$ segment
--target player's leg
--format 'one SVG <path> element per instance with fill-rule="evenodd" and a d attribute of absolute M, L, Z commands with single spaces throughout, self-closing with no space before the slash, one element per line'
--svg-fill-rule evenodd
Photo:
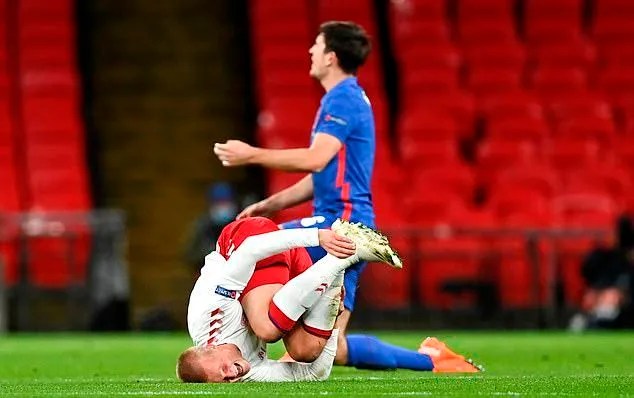
<path fill-rule="evenodd" d="M 430 357 L 413 350 L 409 350 L 386 343 L 373 336 L 361 334 L 347 335 L 347 326 L 354 308 L 360 277 L 367 264 L 363 262 L 350 267 L 346 270 L 344 283 L 346 294 L 344 300 L 344 311 L 338 319 L 336 327 L 340 330 L 335 364 L 339 365 L 354 366 L 361 369 L 390 369 L 403 368 L 417 370 L 433 370 L 433 363 Z"/>
<path fill-rule="evenodd" d="M 312 362 L 321 354 L 328 339 L 331 336 L 335 321 L 340 311 L 341 296 L 343 281 L 343 273 L 340 273 L 313 306 L 303 315 L 302 319 L 291 332 L 284 336 L 284 342 L 288 355 L 292 359 L 303 362 Z"/>

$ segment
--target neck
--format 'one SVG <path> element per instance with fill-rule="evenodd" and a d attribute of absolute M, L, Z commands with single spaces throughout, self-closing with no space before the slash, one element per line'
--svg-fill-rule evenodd
<path fill-rule="evenodd" d="M 322 79 L 320 83 L 327 93 L 338 84 L 342 81 L 350 77 L 352 77 L 355 75 L 345 73 L 339 70 L 334 70 Z"/>

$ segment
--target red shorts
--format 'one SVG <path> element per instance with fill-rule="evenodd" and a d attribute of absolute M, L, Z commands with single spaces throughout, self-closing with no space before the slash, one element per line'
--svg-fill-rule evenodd
<path fill-rule="evenodd" d="M 308 253 L 304 248 L 296 248 L 282 254 L 270 257 L 258 263 L 254 272 L 243 292 L 241 298 L 254 288 L 265 285 L 272 284 L 285 284 L 291 279 L 303 272 L 313 264 Z"/>

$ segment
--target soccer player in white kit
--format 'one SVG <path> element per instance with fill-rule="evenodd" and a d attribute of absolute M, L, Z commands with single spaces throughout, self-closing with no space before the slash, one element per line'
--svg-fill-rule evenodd
<path fill-rule="evenodd" d="M 384 262 L 396 268 L 402 267 L 402 263 L 384 236 L 366 227 L 345 222 L 334 223 L 331 230 L 311 228 L 279 230 L 271 220 L 261 217 L 254 217 L 233 222 L 223 230 L 215 250 L 207 256 L 199 278 L 191 294 L 188 311 L 188 328 L 195 345 L 181 354 L 177 367 L 178 378 L 186 382 L 203 382 L 298 381 L 323 380 L 329 376 L 336 351 L 337 333 L 333 328 L 339 310 L 344 269 L 360 260 Z M 283 362 L 267 359 L 266 344 L 283 338 L 287 350 L 293 359 L 304 362 Z M 329 254 L 311 266 L 308 256 L 301 247 L 322 246 Z"/>

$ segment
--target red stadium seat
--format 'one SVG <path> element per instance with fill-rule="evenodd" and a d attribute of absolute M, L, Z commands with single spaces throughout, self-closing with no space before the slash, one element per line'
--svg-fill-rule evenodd
<path fill-rule="evenodd" d="M 548 197 L 538 190 L 523 186 L 519 184 L 513 185 L 497 185 L 493 186 L 488 198 L 487 205 L 504 225 L 519 226 L 540 226 L 544 223 L 539 218 L 549 213 L 549 201 Z M 533 216 L 537 216 L 536 221 L 531 219 Z M 526 219 L 521 218 L 522 215 L 527 215 Z"/>
<path fill-rule="evenodd" d="M 451 116 L 441 113 L 432 113 L 418 107 L 410 109 L 404 111 L 397 123 L 397 130 L 400 153 L 407 153 L 409 146 L 418 146 L 430 141 L 444 141 L 451 140 L 456 141 L 459 134 L 458 124 Z"/>
<path fill-rule="evenodd" d="M 515 118 L 491 119 L 487 120 L 486 135 L 487 138 L 502 140 L 527 141 L 537 144 L 542 144 L 546 139 L 549 134 L 549 127 L 543 119 L 531 117 L 520 118 L 519 116 Z"/>
<path fill-rule="evenodd" d="M 431 94 L 457 91 L 459 86 L 458 73 L 457 68 L 450 66 L 438 67 L 420 68 L 413 70 L 405 69 L 401 71 L 401 89 L 405 94 L 406 98 L 410 98 L 415 97 L 416 93 L 422 96 Z"/>
<path fill-rule="evenodd" d="M 612 148 L 616 135 L 616 129 L 613 121 L 610 116 L 606 118 L 594 117 L 578 117 L 580 118 L 570 119 L 564 122 L 556 129 L 556 136 L 580 140 L 593 140 L 600 144 L 603 148 Z"/>
<path fill-rule="evenodd" d="M 548 100 L 552 98 L 556 98 L 569 97 L 578 93 L 584 93 L 587 89 L 586 73 L 580 68 L 570 68 L 542 65 L 536 69 L 532 77 L 532 87 L 539 95 Z"/>
<path fill-rule="evenodd" d="M 389 2 L 388 15 L 392 41 L 396 49 L 395 54 L 397 55 L 411 45 L 422 42 L 427 43 L 448 43 L 450 39 L 450 27 L 446 20 L 447 5 L 445 0 L 407 0 Z"/>
<path fill-rule="evenodd" d="M 556 169 L 562 171 L 573 171 L 581 167 L 591 167 L 606 161 L 610 161 L 610 155 L 606 149 L 602 149 L 598 142 L 594 140 L 581 140 L 576 138 L 564 137 L 555 137 L 550 141 L 546 147 L 546 156 L 550 164 Z"/>
<path fill-rule="evenodd" d="M 465 21 L 480 20 L 488 20 L 492 19 L 503 20 L 511 20 L 513 15 L 513 3 L 505 0 L 462 0 L 458 5 L 458 22 L 461 23 Z"/>
<path fill-rule="evenodd" d="M 408 109 L 412 108 L 419 109 L 424 109 L 430 113 L 446 114 L 450 116 L 458 123 L 460 137 L 472 137 L 475 126 L 476 104 L 475 98 L 470 93 L 463 91 L 453 91 L 437 93 L 427 95 L 407 90 L 401 97 L 403 108 Z"/>
<path fill-rule="evenodd" d="M 487 68 L 487 67 L 499 69 L 504 68 L 521 71 L 524 68 L 527 57 L 525 48 L 519 43 L 513 42 L 501 42 L 503 43 L 489 44 L 486 43 L 482 44 L 475 43 L 474 45 L 465 48 L 465 57 L 466 61 L 471 67 L 480 68 Z"/>
<path fill-rule="evenodd" d="M 580 167 L 572 171 L 565 176 L 564 183 L 565 189 L 578 191 L 583 190 L 601 192 L 605 192 L 611 196 L 614 200 L 624 199 L 628 193 L 632 191 L 633 187 L 631 173 L 624 168 L 614 165 L 596 164 L 589 167 Z"/>
<path fill-rule="evenodd" d="M 547 106 L 549 112 L 552 118 L 556 123 L 560 123 L 566 120 L 582 117 L 610 118 L 612 114 L 610 104 L 606 101 L 593 95 L 575 95 L 564 98 L 559 98 L 549 102 Z"/>
<path fill-rule="evenodd" d="M 401 147 L 400 155 L 406 169 L 415 168 L 428 168 L 432 167 L 458 163 L 461 161 L 459 153 L 458 142 L 454 140 L 446 140 L 444 141 L 432 141 L 426 142 L 420 145 L 405 145 Z"/>
<path fill-rule="evenodd" d="M 619 137 L 616 142 L 614 148 L 617 160 L 629 170 L 634 170 L 634 136 L 628 136 L 626 137 Z"/>
<path fill-rule="evenodd" d="M 541 156 L 538 145 L 530 141 L 521 141 L 502 139 L 486 139 L 480 143 L 477 149 L 477 160 L 476 167 L 479 183 L 486 186 L 490 185 L 493 180 L 494 176 L 503 170 L 518 165 L 529 165 L 539 160 Z"/>
<path fill-rule="evenodd" d="M 540 119 L 544 117 L 543 107 L 540 101 L 531 93 L 524 91 L 511 91 L 513 92 L 502 93 L 485 98 L 480 101 L 480 109 L 484 116 L 491 119 L 500 120 L 508 118 L 523 118 Z"/>
<path fill-rule="evenodd" d="M 421 243 L 421 250 L 422 256 L 417 281 L 420 305 L 429 309 L 444 309 L 469 308 L 474 306 L 476 298 L 472 293 L 458 294 L 451 294 L 443 290 L 443 285 L 448 282 L 457 280 L 464 281 L 489 281 L 489 275 L 485 275 L 483 264 L 485 258 L 483 246 L 480 242 L 464 238 L 450 236 L 445 238 L 427 239 Z"/>
<path fill-rule="evenodd" d="M 464 164 L 456 163 L 423 170 L 410 171 L 408 180 L 411 187 L 418 192 L 436 192 L 441 191 L 448 192 L 455 194 L 464 199 L 466 204 L 473 197 L 476 183 L 473 170 Z"/>
<path fill-rule="evenodd" d="M 582 39 L 573 40 L 575 39 L 562 42 L 548 41 L 530 47 L 529 55 L 532 63 L 534 64 L 557 68 L 587 68 L 592 66 L 595 62 L 597 58 L 597 49 L 589 42 Z"/>
<path fill-rule="evenodd" d="M 608 68 L 613 67 L 627 69 L 634 69 L 634 44 L 631 40 L 624 42 L 613 42 L 603 43 L 599 49 L 599 67 Z"/>
<path fill-rule="evenodd" d="M 18 184 L 19 181 L 17 171 L 14 162 L 13 149 L 10 147 L 0 146 L 0 187 L 3 187 L 0 190 L 0 213 L 4 211 L 12 212 L 20 210 L 20 187 Z"/>
<path fill-rule="evenodd" d="M 471 46 L 476 45 L 483 46 L 488 44 L 517 43 L 517 37 L 512 20 L 488 20 L 476 20 L 461 22 L 459 26 L 460 43 L 466 46 Z"/>
<path fill-rule="evenodd" d="M 560 180 L 556 171 L 552 169 L 547 165 L 543 165 L 533 164 L 534 165 L 517 166 L 500 172 L 497 176 L 493 185 L 494 187 L 501 186 L 512 186 L 519 190 L 519 189 L 536 192 L 540 194 L 545 198 L 552 197 L 558 189 L 560 185 Z"/>
<path fill-rule="evenodd" d="M 29 178 L 29 184 L 31 191 L 31 208 L 34 210 L 85 210 L 91 208 L 91 201 L 89 195 L 86 175 L 84 170 L 79 169 L 75 170 L 40 170 L 31 172 Z"/>
<path fill-rule="evenodd" d="M 583 12 L 583 0 L 567 0 L 555 2 L 540 0 L 528 0 L 525 4 L 525 36 L 530 43 L 537 43 L 550 41 L 563 42 L 568 41 L 568 38 L 581 37 Z"/>
<path fill-rule="evenodd" d="M 258 117 L 258 125 L 257 138 L 259 144 L 271 148 L 307 147 L 310 142 L 311 127 L 316 116 L 316 108 L 319 102 L 310 98 L 302 97 L 298 98 L 292 97 L 280 97 L 270 99 L 267 106 L 261 111 Z"/>
<path fill-rule="evenodd" d="M 634 68 L 613 65 L 602 71 L 597 81 L 599 89 L 609 97 L 612 101 L 617 101 L 625 97 L 630 97 L 634 91 Z"/>
<path fill-rule="evenodd" d="M 521 86 L 521 71 L 512 69 L 488 68 L 470 68 L 468 76 L 468 85 L 473 92 L 478 96 L 484 97 L 496 95 L 506 92 L 518 92 Z"/>
<path fill-rule="evenodd" d="M 403 192 L 401 205 L 403 206 L 406 219 L 408 220 L 409 224 L 420 227 L 431 226 L 446 222 L 455 211 L 455 209 L 465 207 L 468 199 L 461 196 L 453 192 L 441 190 L 433 193 L 435 195 L 429 195 L 429 190 L 422 187 L 413 187 Z"/>

